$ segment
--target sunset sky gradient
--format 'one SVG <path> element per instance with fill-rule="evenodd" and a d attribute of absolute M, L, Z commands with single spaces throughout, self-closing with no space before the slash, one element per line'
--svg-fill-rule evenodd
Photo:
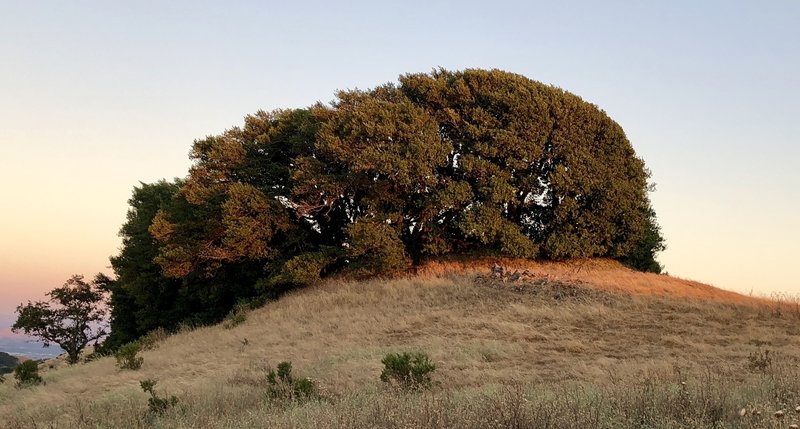
<path fill-rule="evenodd" d="M 262 109 L 307 106 L 319 100 L 329 102 L 337 89 L 366 88 L 394 80 L 403 72 L 427 72 L 434 68 L 500 68 L 567 89 L 600 107 L 622 125 L 638 153 L 652 171 L 658 190 L 651 196 L 669 248 L 659 257 L 670 274 L 707 282 L 723 288 L 766 295 L 775 292 L 800 293 L 796 264 L 800 239 L 800 24 L 800 1 L 547 2 L 423 1 L 399 2 L 176 2 L 0 1 L 0 315 L 9 315 L 20 302 L 37 299 L 75 273 L 108 272 L 108 257 L 119 250 L 118 229 L 124 221 L 131 189 L 139 183 L 186 176 L 191 141 L 241 124 L 243 115 Z"/>

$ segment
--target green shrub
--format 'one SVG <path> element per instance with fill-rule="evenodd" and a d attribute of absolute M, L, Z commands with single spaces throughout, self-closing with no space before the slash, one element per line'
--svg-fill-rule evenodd
<path fill-rule="evenodd" d="M 278 364 L 277 370 L 270 369 L 267 376 L 268 387 L 267 394 L 271 399 L 286 400 L 305 400 L 316 396 L 316 388 L 312 380 L 308 378 L 295 379 L 292 374 L 292 367 L 291 362 L 284 361 Z"/>
<path fill-rule="evenodd" d="M 150 398 L 148 398 L 148 409 L 151 415 L 158 415 L 162 414 L 172 407 L 176 405 L 178 401 L 177 397 L 173 395 L 169 397 L 159 397 L 155 392 L 154 387 L 157 383 L 157 380 L 151 379 L 148 379 L 140 381 L 140 385 L 143 391 L 150 394 Z"/>
<path fill-rule="evenodd" d="M 124 345 L 117 350 L 114 355 L 117 362 L 117 366 L 121 369 L 127 369 L 136 370 L 140 369 L 143 363 L 143 357 L 137 355 L 141 350 L 141 345 L 137 340 Z"/>
<path fill-rule="evenodd" d="M 234 307 L 226 317 L 223 322 L 223 327 L 226 329 L 231 329 L 245 322 L 247 318 L 247 314 L 249 311 L 249 306 L 245 303 L 237 303 Z"/>
<path fill-rule="evenodd" d="M 382 360 L 384 367 L 380 377 L 381 381 L 388 383 L 392 383 L 404 388 L 413 389 L 417 389 L 423 387 L 430 387 L 431 383 L 431 373 L 435 370 L 435 366 L 430 360 L 429 356 L 424 352 L 410 353 L 405 352 L 401 353 L 391 353 L 386 355 Z"/>
<path fill-rule="evenodd" d="M 28 387 L 40 384 L 44 381 L 38 373 L 38 365 L 35 361 L 29 360 L 17 365 L 14 370 L 14 376 L 17 381 L 15 386 L 18 388 Z"/>

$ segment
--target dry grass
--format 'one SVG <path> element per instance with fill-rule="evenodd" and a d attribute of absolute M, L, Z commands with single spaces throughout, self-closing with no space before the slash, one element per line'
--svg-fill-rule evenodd
<path fill-rule="evenodd" d="M 703 283 L 662 275 L 634 271 L 613 260 L 593 259 L 578 261 L 557 262 L 494 258 L 460 260 L 459 259 L 431 261 L 416 269 L 416 275 L 423 277 L 438 277 L 452 273 L 484 273 L 493 263 L 498 263 L 510 270 L 529 271 L 549 276 L 554 279 L 570 283 L 580 283 L 588 287 L 618 293 L 639 295 L 698 299 L 740 304 L 769 305 L 772 300 L 759 297 L 748 296 L 714 287 Z"/>
<path fill-rule="evenodd" d="M 120 371 L 111 357 L 43 373 L 47 385 L 18 391 L 8 383 L 0 386 L 0 420 L 12 427 L 150 427 L 154 422 L 163 427 L 369 427 L 368 420 L 379 417 L 382 426 L 407 427 L 509 427 L 480 420 L 485 416 L 516 412 L 502 409 L 517 403 L 529 422 L 540 411 L 528 409 L 534 405 L 557 417 L 561 407 L 592 410 L 592 400 L 605 403 L 602 419 L 626 420 L 621 404 L 637 404 L 643 397 L 624 393 L 641 388 L 642 380 L 670 380 L 652 385 L 665 410 L 676 408 L 675 384 L 681 377 L 690 383 L 686 394 L 707 401 L 716 397 L 726 416 L 745 406 L 775 407 L 795 400 L 794 396 L 776 403 L 774 391 L 787 384 L 785 376 L 768 378 L 747 368 L 751 354 L 768 348 L 785 363 L 800 355 L 800 313 L 788 302 L 779 305 L 675 278 L 631 272 L 609 261 L 591 261 L 579 266 L 568 264 L 533 264 L 522 267 L 550 277 L 537 286 L 511 285 L 477 276 L 490 265 L 429 264 L 416 277 L 358 282 L 337 281 L 292 293 L 247 315 L 247 321 L 231 329 L 206 327 L 165 338 L 156 349 L 143 352 L 144 364 L 140 371 Z M 380 386 L 381 359 L 387 352 L 423 349 L 437 364 L 435 393 L 413 396 L 387 391 Z M 312 377 L 319 385 L 324 402 L 303 405 L 276 406 L 265 399 L 264 367 L 289 359 L 300 375 Z M 180 398 L 179 409 L 155 421 L 144 417 L 147 397 L 139 388 L 138 381 L 148 378 L 159 379 L 157 391 Z M 700 376 L 724 380 L 724 386 L 741 386 L 725 394 L 711 392 Z M 703 427 L 707 426 L 624 426 L 617 427 Z"/>

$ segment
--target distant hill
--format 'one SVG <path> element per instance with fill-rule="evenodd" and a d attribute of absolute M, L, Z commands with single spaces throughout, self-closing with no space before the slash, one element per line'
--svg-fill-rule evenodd
<path fill-rule="evenodd" d="M 62 349 L 56 345 L 52 345 L 46 348 L 40 343 L 31 340 L 31 338 L 24 336 L 12 336 L 8 337 L 0 337 L 0 351 L 16 356 L 24 356 L 35 360 L 53 358 L 63 353 Z"/>
<path fill-rule="evenodd" d="M 10 327 L 11 322 L 8 321 L 10 317 L 4 317 L 4 315 L 0 315 L 0 323 L 7 323 L 7 326 L 0 325 L 0 352 L 18 357 L 22 356 L 36 360 L 52 358 L 58 356 L 64 352 L 58 345 L 52 344 L 48 347 L 44 347 L 42 343 L 38 342 L 35 338 L 21 334 L 11 332 Z"/>
<path fill-rule="evenodd" d="M 12 372 L 14 367 L 18 364 L 18 358 L 14 356 L 4 352 L 0 352 L 0 374 Z"/>

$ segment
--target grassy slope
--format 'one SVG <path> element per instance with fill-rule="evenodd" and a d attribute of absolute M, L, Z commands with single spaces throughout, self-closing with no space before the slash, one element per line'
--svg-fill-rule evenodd
<path fill-rule="evenodd" d="M 380 281 L 337 281 L 292 293 L 249 314 L 246 323 L 229 330 L 219 326 L 203 328 L 166 338 L 156 350 L 143 352 L 144 364 L 140 371 L 120 371 L 111 358 L 42 372 L 47 385 L 18 391 L 8 382 L 0 386 L 0 421 L 7 417 L 10 427 L 58 422 L 58 427 L 147 427 L 145 396 L 137 382 L 147 378 L 159 379 L 156 391 L 179 396 L 181 408 L 157 421 L 167 427 L 249 427 L 324 424 L 334 417 L 343 428 L 373 419 L 391 419 L 381 401 L 401 408 L 406 402 L 415 411 L 423 407 L 416 399 L 387 397 L 378 380 L 382 358 L 388 351 L 426 350 L 438 367 L 434 379 L 440 384 L 431 400 L 444 402 L 436 412 L 452 411 L 464 418 L 452 426 L 464 426 L 470 417 L 471 398 L 510 385 L 525 391 L 552 391 L 577 383 L 593 386 L 624 385 L 658 373 L 674 382 L 688 374 L 715 374 L 730 383 L 753 382 L 746 368 L 750 354 L 766 347 L 782 356 L 800 356 L 800 327 L 797 306 L 784 305 L 779 313 L 775 304 L 675 278 L 632 272 L 606 260 L 578 264 L 518 264 L 548 278 L 542 285 L 516 287 L 476 275 L 489 269 L 485 261 L 471 264 L 432 264 L 421 269 L 417 277 Z M 319 404 L 278 409 L 264 400 L 263 367 L 289 359 L 298 373 L 315 378 L 327 401 Z M 750 383 L 732 406 L 789 407 L 794 398 L 764 404 Z M 380 416 L 359 415 L 378 406 Z"/>

